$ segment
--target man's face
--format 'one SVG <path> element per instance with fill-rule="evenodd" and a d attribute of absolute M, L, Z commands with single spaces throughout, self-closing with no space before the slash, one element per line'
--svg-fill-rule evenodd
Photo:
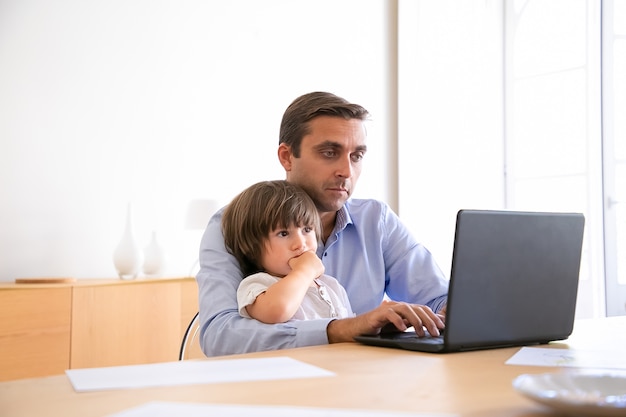
<path fill-rule="evenodd" d="M 340 117 L 324 116 L 319 116 L 309 122 L 310 133 L 304 136 L 301 143 L 299 158 L 294 157 L 289 147 L 283 144 L 279 145 L 279 158 L 286 171 L 286 180 L 304 188 L 314 201 L 320 213 L 335 212 L 341 208 L 353 192 L 362 169 L 362 162 L 366 149 L 366 133 L 363 121 L 356 119 L 346 120 Z"/>

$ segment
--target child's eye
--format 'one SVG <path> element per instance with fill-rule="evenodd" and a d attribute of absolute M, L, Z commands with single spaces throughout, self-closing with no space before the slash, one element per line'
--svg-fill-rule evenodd
<path fill-rule="evenodd" d="M 309 233 L 313 231 L 313 228 L 310 226 L 306 226 L 303 228 L 306 233 Z"/>

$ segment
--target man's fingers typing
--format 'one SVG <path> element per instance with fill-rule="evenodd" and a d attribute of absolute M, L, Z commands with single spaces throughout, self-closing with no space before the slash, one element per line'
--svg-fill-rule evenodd
<path fill-rule="evenodd" d="M 396 303 L 393 307 L 394 312 L 403 319 L 403 328 L 399 327 L 399 329 L 404 330 L 408 327 L 413 326 L 416 333 L 420 336 L 424 336 L 425 334 L 424 327 L 432 335 L 438 336 L 440 334 L 439 329 L 443 328 L 444 324 L 440 317 L 435 314 L 430 308 L 426 306 L 403 303 Z M 394 324 L 398 327 L 395 321 Z"/>

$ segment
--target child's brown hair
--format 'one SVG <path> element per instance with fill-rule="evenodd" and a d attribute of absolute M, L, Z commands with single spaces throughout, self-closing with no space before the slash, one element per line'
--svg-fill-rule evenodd
<path fill-rule="evenodd" d="M 224 211 L 221 224 L 226 248 L 238 261 L 244 277 L 263 270 L 260 263 L 265 244 L 271 231 L 281 228 L 287 228 L 292 225 L 301 226 L 309 226 L 313 228 L 318 239 L 321 235 L 321 222 L 319 214 L 313 201 L 305 191 L 298 186 L 283 180 L 259 182 L 246 189 L 234 198 Z"/>

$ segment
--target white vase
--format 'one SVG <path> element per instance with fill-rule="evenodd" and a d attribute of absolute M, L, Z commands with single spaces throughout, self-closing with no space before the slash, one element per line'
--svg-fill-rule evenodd
<path fill-rule="evenodd" d="M 151 240 L 148 245 L 144 249 L 144 254 L 143 271 L 146 276 L 156 276 L 161 275 L 165 267 L 165 253 L 163 248 L 158 241 L 156 232 L 153 230 Z"/>
<path fill-rule="evenodd" d="M 134 235 L 132 213 L 132 208 L 130 202 L 127 207 L 126 220 L 125 228 L 122 237 L 113 254 L 113 261 L 119 277 L 126 280 L 135 279 L 140 271 L 142 260 L 142 253 Z"/>

